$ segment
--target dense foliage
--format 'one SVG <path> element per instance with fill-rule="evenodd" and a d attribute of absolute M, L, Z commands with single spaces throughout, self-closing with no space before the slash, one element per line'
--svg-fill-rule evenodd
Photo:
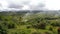
<path fill-rule="evenodd" d="M 60 34 L 59 32 L 60 32 L 59 28 L 60 30 L 60 18 L 59 14 L 58 14 L 54 12 L 53 13 L 51 12 L 45 13 L 47 12 L 34 13 L 30 13 L 24 12 L 20 13 L 22 12 L 0 12 L 0 34 Z"/>

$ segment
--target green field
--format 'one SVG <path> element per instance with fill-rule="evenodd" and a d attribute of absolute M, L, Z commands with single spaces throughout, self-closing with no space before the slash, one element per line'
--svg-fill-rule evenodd
<path fill-rule="evenodd" d="M 60 31 L 57 30 L 60 28 L 60 13 L 58 12 L 43 12 L 33 13 L 21 12 L 23 13 L 19 12 L 0 12 L 0 34 L 60 34 L 59 31 L 60 33 Z"/>

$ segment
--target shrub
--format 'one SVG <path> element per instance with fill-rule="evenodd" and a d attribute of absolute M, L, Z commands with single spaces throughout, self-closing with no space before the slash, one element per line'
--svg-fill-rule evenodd
<path fill-rule="evenodd" d="M 42 34 L 39 32 L 32 32 L 32 34 Z"/>
<path fill-rule="evenodd" d="M 51 31 L 54 29 L 51 27 L 48 29 Z"/>
<path fill-rule="evenodd" d="M 3 28 L 4 27 L 0 25 L 0 34 L 7 34 L 7 30 Z"/>
<path fill-rule="evenodd" d="M 46 34 L 52 34 L 49 32 L 43 32 Z"/>
<path fill-rule="evenodd" d="M 0 15 L 0 21 L 2 21 L 2 17 Z"/>
<path fill-rule="evenodd" d="M 34 28 L 41 29 L 45 29 L 46 25 L 45 23 L 40 23 L 32 25 Z"/>
<path fill-rule="evenodd" d="M 3 27 L 7 27 L 9 29 L 15 28 L 16 24 L 15 26 L 15 23 L 12 23 L 8 22 L 10 23 L 6 22 L 1 23 L 3 24 Z"/>
<path fill-rule="evenodd" d="M 31 25 L 28 25 L 27 28 L 28 29 L 32 27 Z"/>
<path fill-rule="evenodd" d="M 22 29 L 24 30 L 19 30 L 14 33 L 21 34 L 30 34 L 31 30 L 26 30 Z"/>
<path fill-rule="evenodd" d="M 60 26 L 58 29 L 58 34 L 60 34 Z"/>
<path fill-rule="evenodd" d="M 57 27 L 55 26 L 60 26 L 60 23 L 56 22 L 58 23 L 53 23 L 50 25 Z"/>
<path fill-rule="evenodd" d="M 8 24 L 8 29 L 10 29 L 15 28 L 15 24 Z"/>

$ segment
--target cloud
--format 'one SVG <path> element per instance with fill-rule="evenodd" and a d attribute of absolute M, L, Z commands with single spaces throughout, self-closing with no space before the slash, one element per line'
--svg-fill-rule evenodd
<path fill-rule="evenodd" d="M 46 0 L 45 4 L 47 9 L 52 10 L 60 10 L 60 0 Z"/>
<path fill-rule="evenodd" d="M 9 10 L 16 9 L 14 10 L 18 9 L 22 10 L 20 9 L 25 10 L 36 10 L 43 9 L 56 10 L 60 10 L 60 0 L 0 0 L 0 10 Z"/>
<path fill-rule="evenodd" d="M 3 0 L 0 0 L 0 8 L 7 8 L 8 6 L 8 5 L 7 1 Z"/>
<path fill-rule="evenodd" d="M 4 10 L 9 9 L 9 10 L 13 9 L 17 9 L 28 10 L 33 9 L 31 10 L 35 9 L 39 9 L 44 7 L 45 5 L 44 4 L 44 0 L 0 0 L 0 9 L 6 9 Z"/>

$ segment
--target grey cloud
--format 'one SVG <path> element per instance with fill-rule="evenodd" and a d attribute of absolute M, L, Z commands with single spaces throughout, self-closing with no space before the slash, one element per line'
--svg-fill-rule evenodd
<path fill-rule="evenodd" d="M 21 9 L 24 5 L 28 5 L 30 1 L 21 1 L 17 3 L 16 3 L 12 1 L 9 2 L 8 0 L 9 6 L 9 8 L 17 8 Z"/>
<path fill-rule="evenodd" d="M 39 9 L 44 7 L 45 6 L 43 2 L 41 3 L 36 4 L 38 5 L 30 5 L 31 1 L 32 0 L 16 0 L 18 1 L 12 0 L 5 0 L 7 1 L 9 5 L 8 8 L 11 8 L 22 9 L 24 6 L 25 5 L 29 6 L 30 9 Z"/>
<path fill-rule="evenodd" d="M 21 5 L 11 4 L 10 3 L 9 8 L 22 8 L 24 6 Z"/>

